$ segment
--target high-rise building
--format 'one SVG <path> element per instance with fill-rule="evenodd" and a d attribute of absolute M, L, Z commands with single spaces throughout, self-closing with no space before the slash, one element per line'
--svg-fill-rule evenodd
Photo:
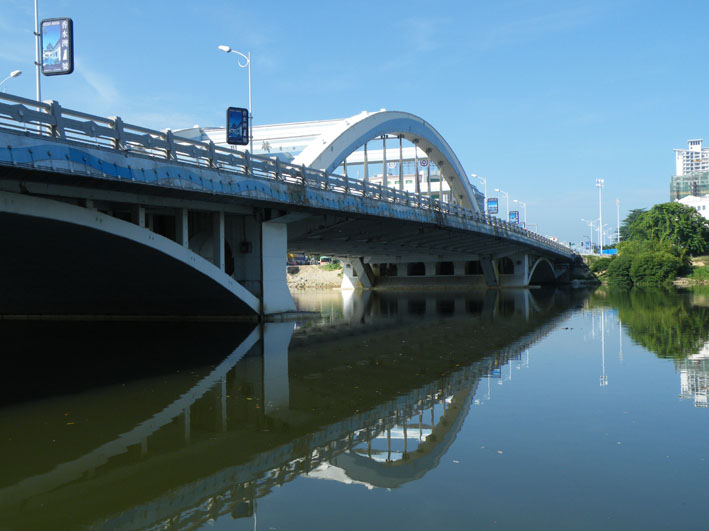
<path fill-rule="evenodd" d="M 688 149 L 675 149 L 676 165 L 675 176 L 681 176 L 697 172 L 705 172 L 709 171 L 709 148 L 702 148 L 703 139 L 688 140 Z"/>
<path fill-rule="evenodd" d="M 703 148 L 703 139 L 693 139 L 688 141 L 688 149 L 675 149 L 676 170 L 675 175 L 671 178 L 670 189 L 670 200 L 677 200 L 690 195 L 695 196 L 709 194 L 709 148 Z"/>

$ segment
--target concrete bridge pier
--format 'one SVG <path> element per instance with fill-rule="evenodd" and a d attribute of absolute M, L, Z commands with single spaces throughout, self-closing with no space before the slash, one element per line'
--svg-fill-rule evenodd
<path fill-rule="evenodd" d="M 345 260 L 343 264 L 343 277 L 341 289 L 346 290 L 360 289 L 369 290 L 373 288 L 375 283 L 375 277 L 370 264 L 364 263 L 364 259 L 360 257 L 352 257 Z"/>

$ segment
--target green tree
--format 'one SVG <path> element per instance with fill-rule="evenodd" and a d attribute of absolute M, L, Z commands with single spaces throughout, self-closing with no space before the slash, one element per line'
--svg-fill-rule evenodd
<path fill-rule="evenodd" d="M 705 253 L 709 248 L 709 221 L 702 217 L 694 208 L 675 202 L 656 204 L 648 211 L 639 213 L 628 227 L 626 240 L 648 240 L 662 244 L 673 244 L 681 249 L 680 258 L 684 258 L 684 254 L 696 255 Z"/>
<path fill-rule="evenodd" d="M 630 226 L 636 221 L 639 216 L 648 210 L 641 208 L 639 209 L 634 209 L 630 211 L 622 223 L 619 230 L 620 232 L 620 240 L 623 241 L 630 239 Z"/>

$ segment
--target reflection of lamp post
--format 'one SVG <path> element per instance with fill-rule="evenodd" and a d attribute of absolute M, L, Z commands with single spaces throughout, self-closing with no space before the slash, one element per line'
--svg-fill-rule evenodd
<path fill-rule="evenodd" d="M 527 216 L 526 203 L 516 199 L 513 200 L 514 203 L 518 203 L 522 205 L 524 209 L 524 221 L 525 229 L 527 226 Z"/>
<path fill-rule="evenodd" d="M 506 201 L 506 221 L 509 221 L 509 195 L 508 193 L 503 191 L 498 188 L 495 188 L 495 191 L 505 195 Z"/>
<path fill-rule="evenodd" d="M 238 51 L 231 49 L 229 46 L 221 45 L 217 47 L 223 51 L 229 53 L 235 53 L 246 61 L 243 65 L 240 58 L 237 61 L 238 66 L 242 68 L 248 68 L 248 83 L 249 105 L 249 151 L 253 154 L 253 120 L 252 111 L 251 68 L 250 51 L 246 55 Z"/>
<path fill-rule="evenodd" d="M 608 385 L 608 380 L 606 372 L 605 363 L 605 309 L 603 309 L 601 313 L 601 333 L 602 351 L 601 349 L 602 357 L 602 373 L 600 379 L 600 386 L 604 387 Z"/>
<path fill-rule="evenodd" d="M 483 181 L 484 185 L 484 213 L 487 214 L 487 182 L 485 177 L 472 173 L 471 177 L 479 179 Z"/>
<path fill-rule="evenodd" d="M 14 78 L 19 77 L 22 73 L 22 71 L 18 70 L 16 70 L 11 72 L 8 76 L 1 81 L 0 82 L 0 86 L 1 86 L 7 81 L 12 78 Z"/>

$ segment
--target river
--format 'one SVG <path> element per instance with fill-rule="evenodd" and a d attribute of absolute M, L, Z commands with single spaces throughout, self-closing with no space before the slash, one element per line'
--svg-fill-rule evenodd
<path fill-rule="evenodd" d="M 320 316 L 302 321 L 256 326 L 228 323 L 0 321 L 5 365 L 0 393 L 0 529 L 704 529 L 709 426 L 709 294 L 699 291 L 615 291 L 511 290 L 482 292 L 358 293 L 336 291 L 295 295 L 297 307 Z"/>

